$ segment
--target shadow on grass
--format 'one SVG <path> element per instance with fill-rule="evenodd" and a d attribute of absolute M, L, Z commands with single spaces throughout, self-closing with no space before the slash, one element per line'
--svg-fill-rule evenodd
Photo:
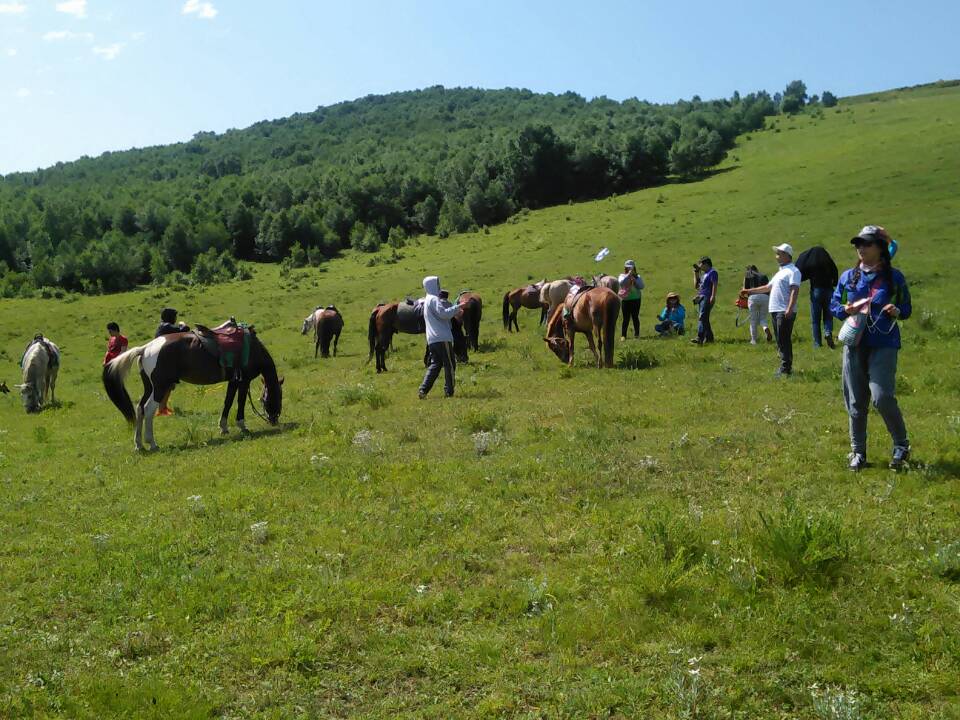
<path fill-rule="evenodd" d="M 218 435 L 202 441 L 188 441 L 177 444 L 170 444 L 160 449 L 165 449 L 181 451 L 192 451 L 244 442 L 258 441 L 265 438 L 277 437 L 298 428 L 300 423 L 294 422 L 281 423 L 277 426 L 263 427 L 243 433 L 238 431 L 235 426 L 231 426 L 229 435 Z"/>

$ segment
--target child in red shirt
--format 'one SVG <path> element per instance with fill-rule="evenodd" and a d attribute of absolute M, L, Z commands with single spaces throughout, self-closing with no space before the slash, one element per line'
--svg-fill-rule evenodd
<path fill-rule="evenodd" d="M 128 346 L 128 339 L 120 333 L 119 325 L 115 322 L 109 322 L 106 327 L 110 336 L 108 343 L 108 348 L 103 360 L 103 365 L 107 364 L 126 350 Z"/>

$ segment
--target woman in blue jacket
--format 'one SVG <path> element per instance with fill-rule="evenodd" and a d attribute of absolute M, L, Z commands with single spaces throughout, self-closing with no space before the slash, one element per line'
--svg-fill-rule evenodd
<path fill-rule="evenodd" d="M 866 299 L 865 329 L 858 345 L 844 347 L 842 371 L 843 393 L 848 413 L 851 445 L 848 468 L 857 472 L 866 465 L 867 418 L 870 400 L 883 418 L 893 441 L 893 452 L 889 466 L 893 469 L 901 469 L 909 459 L 910 449 L 906 427 L 895 394 L 895 380 L 898 352 L 902 344 L 897 320 L 909 318 L 912 310 L 910 294 L 903 274 L 891 266 L 890 237 L 882 227 L 869 225 L 850 241 L 857 249 L 858 264 L 841 275 L 831 301 L 831 313 L 841 321 L 860 312 Z"/>

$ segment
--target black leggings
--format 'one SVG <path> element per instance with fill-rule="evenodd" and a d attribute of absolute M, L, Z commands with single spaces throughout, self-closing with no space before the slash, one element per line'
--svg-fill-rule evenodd
<path fill-rule="evenodd" d="M 642 298 L 623 300 L 621 306 L 623 315 L 622 317 L 621 336 L 626 337 L 629 321 L 632 320 L 635 337 L 639 337 L 639 315 L 641 307 Z"/>

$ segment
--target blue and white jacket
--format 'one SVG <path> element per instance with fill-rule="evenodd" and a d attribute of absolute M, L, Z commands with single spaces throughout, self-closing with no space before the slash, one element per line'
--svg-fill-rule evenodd
<path fill-rule="evenodd" d="M 901 347 L 900 331 L 893 318 L 882 312 L 883 306 L 892 303 L 901 311 L 898 319 L 903 320 L 909 318 L 912 312 L 911 296 L 904 276 L 898 269 L 892 269 L 892 284 L 886 281 L 876 273 L 866 273 L 861 270 L 856 284 L 853 283 L 856 267 L 843 272 L 831 299 L 830 312 L 839 319 L 844 320 L 848 317 L 844 308 L 849 303 L 872 296 L 869 308 L 869 322 L 860 344 L 870 347 Z"/>

